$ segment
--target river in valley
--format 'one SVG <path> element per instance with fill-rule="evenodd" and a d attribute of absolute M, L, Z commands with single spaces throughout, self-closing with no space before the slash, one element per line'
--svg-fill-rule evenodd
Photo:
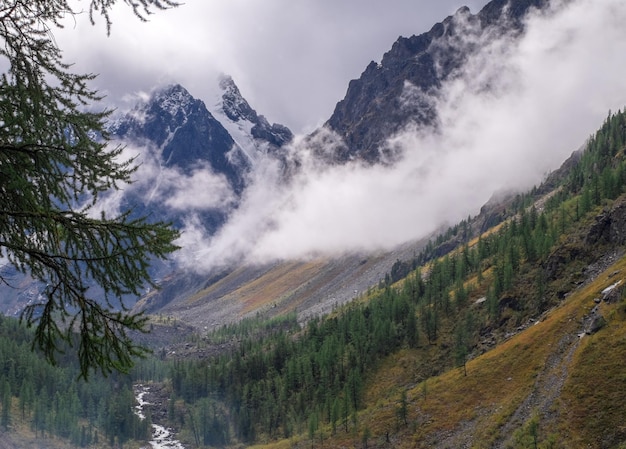
<path fill-rule="evenodd" d="M 175 437 L 172 433 L 171 430 L 159 425 L 152 423 L 152 438 L 150 442 L 150 447 L 153 449 L 186 449 Z M 149 392 L 149 387 L 141 384 L 137 384 L 134 389 L 136 398 L 138 405 L 135 406 L 135 412 L 141 419 L 145 419 L 144 407 L 151 404 L 144 398 Z"/>

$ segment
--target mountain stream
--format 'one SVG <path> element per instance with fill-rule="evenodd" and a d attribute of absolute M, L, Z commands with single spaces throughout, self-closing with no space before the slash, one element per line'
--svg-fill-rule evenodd
<path fill-rule="evenodd" d="M 152 426 L 153 430 L 150 445 L 152 449 L 186 449 L 178 440 L 174 439 L 171 430 L 159 425 L 153 423 Z M 138 405 L 135 406 L 135 412 L 141 419 L 145 419 L 144 407 L 151 404 L 144 398 L 149 392 L 149 387 L 144 385 L 139 384 L 135 386 L 135 394 Z"/>

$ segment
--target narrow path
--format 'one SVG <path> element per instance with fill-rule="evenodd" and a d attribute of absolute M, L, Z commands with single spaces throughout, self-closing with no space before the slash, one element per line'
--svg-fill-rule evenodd
<path fill-rule="evenodd" d="M 568 369 L 571 363 L 573 356 L 591 321 L 594 310 L 583 319 L 582 327 L 576 332 L 571 332 L 563 336 L 546 360 L 545 364 L 537 376 L 533 389 L 530 393 L 520 404 L 499 430 L 499 437 L 492 447 L 496 449 L 503 449 L 510 447 L 514 432 L 520 428 L 532 417 L 533 413 L 537 413 L 540 420 L 540 425 L 548 427 L 558 418 L 558 414 L 553 405 L 560 395 L 568 375 Z M 480 418 L 470 421 L 461 423 L 456 429 L 437 435 L 436 444 L 437 449 L 469 449 L 473 446 L 477 422 Z M 588 266 L 586 270 L 586 280 L 577 288 L 581 288 L 592 282 L 611 265 L 624 255 L 624 251 L 620 249 L 615 249 Z M 614 288 L 619 284 L 619 280 L 610 287 Z"/>
<path fill-rule="evenodd" d="M 538 375 L 533 390 L 522 402 L 500 430 L 500 438 L 493 447 L 500 449 L 504 449 L 510 446 L 514 432 L 525 424 L 531 417 L 533 413 L 537 413 L 542 424 L 546 425 L 558 417 L 552 406 L 559 396 L 567 378 L 568 368 L 581 337 L 576 333 L 565 335 L 559 342 L 556 349 L 549 355 L 543 368 Z"/>
<path fill-rule="evenodd" d="M 492 447 L 496 449 L 504 449 L 510 447 L 514 432 L 525 424 L 534 413 L 538 413 L 542 424 L 547 424 L 558 417 L 552 406 L 555 400 L 559 397 L 567 376 L 568 368 L 581 337 L 575 333 L 565 335 L 559 342 L 557 346 L 549 356 L 543 368 L 537 377 L 532 391 L 522 402 L 499 430 L 500 437 Z M 437 449 L 470 449 L 474 442 L 477 420 L 473 420 L 463 423 L 453 431 L 438 435 Z"/>
<path fill-rule="evenodd" d="M 537 377 L 533 390 L 518 407 L 500 430 L 500 437 L 494 446 L 495 449 L 506 449 L 512 441 L 513 433 L 524 425 L 531 417 L 534 412 L 538 414 L 541 425 L 548 426 L 558 418 L 558 414 L 552 406 L 556 399 L 560 397 L 561 391 L 567 378 L 569 367 L 576 349 L 584 335 L 594 311 L 583 319 L 582 327 L 576 333 L 569 333 L 562 337 L 554 351 L 549 355 L 543 368 Z M 623 254 L 623 250 L 617 248 L 587 267 L 587 278 L 580 288 L 593 281 Z M 620 284 L 616 283 L 613 287 Z"/>

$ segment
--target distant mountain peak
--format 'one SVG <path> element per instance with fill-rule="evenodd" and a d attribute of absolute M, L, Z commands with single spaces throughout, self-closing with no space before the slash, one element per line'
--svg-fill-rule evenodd
<path fill-rule="evenodd" d="M 194 99 L 189 92 L 189 91 L 179 84 L 170 84 L 168 85 L 156 90 L 152 96 L 152 102 L 159 103 L 163 106 L 171 106 L 175 109 L 189 105 Z"/>
<path fill-rule="evenodd" d="M 233 78 L 228 75 L 222 75 L 218 80 L 219 90 L 213 104 L 213 114 L 228 131 L 238 145 L 247 155 L 251 161 L 255 161 L 259 154 L 264 154 L 268 152 L 274 152 L 292 140 L 294 134 L 286 127 L 279 124 L 270 124 L 268 120 L 253 109 L 241 93 Z"/>
<path fill-rule="evenodd" d="M 258 122 L 259 118 L 256 112 L 243 97 L 233 79 L 227 75 L 223 75 L 219 81 L 219 86 L 223 93 L 221 97 L 222 101 L 222 109 L 225 115 L 230 119 L 235 122 L 242 120 L 247 120 L 254 124 Z"/>
<path fill-rule="evenodd" d="M 171 84 L 153 91 L 149 98 L 137 104 L 133 110 L 114 122 L 111 127 L 111 133 L 122 140 L 152 147 L 156 154 L 160 164 L 165 167 L 177 167 L 188 174 L 200 166 L 210 166 L 213 172 L 225 175 L 234 192 L 240 193 L 245 185 L 246 174 L 250 168 L 249 162 L 244 158 L 232 156 L 238 147 L 230 134 L 210 112 L 203 101 L 195 98 L 180 84 Z"/>
<path fill-rule="evenodd" d="M 147 140 L 162 148 L 178 129 L 186 123 L 193 110 L 198 108 L 198 103 L 184 87 L 179 84 L 170 84 L 153 91 L 148 98 L 140 101 L 129 111 L 111 123 L 108 130 L 115 136 L 133 140 Z"/>
<path fill-rule="evenodd" d="M 171 84 L 157 90 L 152 96 L 151 103 L 157 104 L 164 110 L 169 112 L 174 117 L 179 111 L 187 109 L 191 103 L 195 101 L 195 100 L 185 88 L 179 84 Z"/>

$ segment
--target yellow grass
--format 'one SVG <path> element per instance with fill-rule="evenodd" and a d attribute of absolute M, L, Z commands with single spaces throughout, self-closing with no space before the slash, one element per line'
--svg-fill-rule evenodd
<path fill-rule="evenodd" d="M 230 292 L 226 295 L 220 297 L 219 301 L 239 304 L 240 314 L 245 315 L 251 312 L 279 304 L 318 273 L 324 265 L 325 261 L 314 261 L 310 262 L 296 262 L 280 264 L 252 281 L 246 283 L 239 288 Z M 199 292 L 189 299 L 190 304 L 199 301 L 221 288 L 223 284 L 229 281 L 231 276 L 237 276 L 237 271 Z M 292 304 L 292 307 L 297 307 L 297 304 Z"/>
<path fill-rule="evenodd" d="M 563 336 L 580 331 L 582 318 L 589 313 L 601 291 L 621 278 L 626 278 L 626 259 L 622 259 L 591 283 L 570 295 L 560 306 L 545 314 L 541 321 L 482 355 L 467 363 L 467 377 L 459 367 L 421 382 L 421 374 L 427 371 L 429 360 L 437 355 L 437 347 L 427 347 L 422 350 L 401 350 L 383 361 L 377 371 L 370 374 L 365 394 L 366 409 L 359 413 L 358 430 L 347 434 L 342 431 L 324 443 L 324 447 L 361 447 L 361 431 L 367 427 L 371 433 L 371 441 L 383 445 L 388 435 L 396 448 L 429 448 L 441 437 L 467 423 L 473 426 L 473 448 L 489 448 L 496 441 L 503 426 L 524 399 L 534 388 L 537 376 Z M 542 435 L 557 434 L 560 447 L 601 447 L 598 441 L 608 426 L 613 426 L 613 438 L 626 440 L 626 368 L 626 307 L 623 302 L 617 305 L 602 304 L 601 309 L 609 324 L 595 335 L 583 338 L 568 368 L 568 376 L 562 392 L 562 399 L 553 405 L 559 417 L 551 428 L 541 427 Z M 399 421 L 397 413 L 402 392 L 406 390 L 409 403 L 408 426 Z M 291 441 L 260 447 L 269 448 L 303 447 Z M 609 275 L 619 270 L 617 277 Z M 309 441 L 303 435 L 302 442 Z"/>
<path fill-rule="evenodd" d="M 559 432 L 569 440 L 572 447 L 615 447 L 616 443 L 626 441 L 626 377 L 626 311 L 624 301 L 617 304 L 601 304 L 601 312 L 607 320 L 607 324 L 600 332 L 585 338 L 575 356 L 561 397 L 562 407 L 565 411 L 560 418 Z M 622 261 L 615 267 L 621 270 L 619 277 L 608 278 L 605 273 L 602 285 L 610 285 L 617 280 L 626 276 L 626 264 Z M 609 268 L 606 273 L 613 273 Z"/>

